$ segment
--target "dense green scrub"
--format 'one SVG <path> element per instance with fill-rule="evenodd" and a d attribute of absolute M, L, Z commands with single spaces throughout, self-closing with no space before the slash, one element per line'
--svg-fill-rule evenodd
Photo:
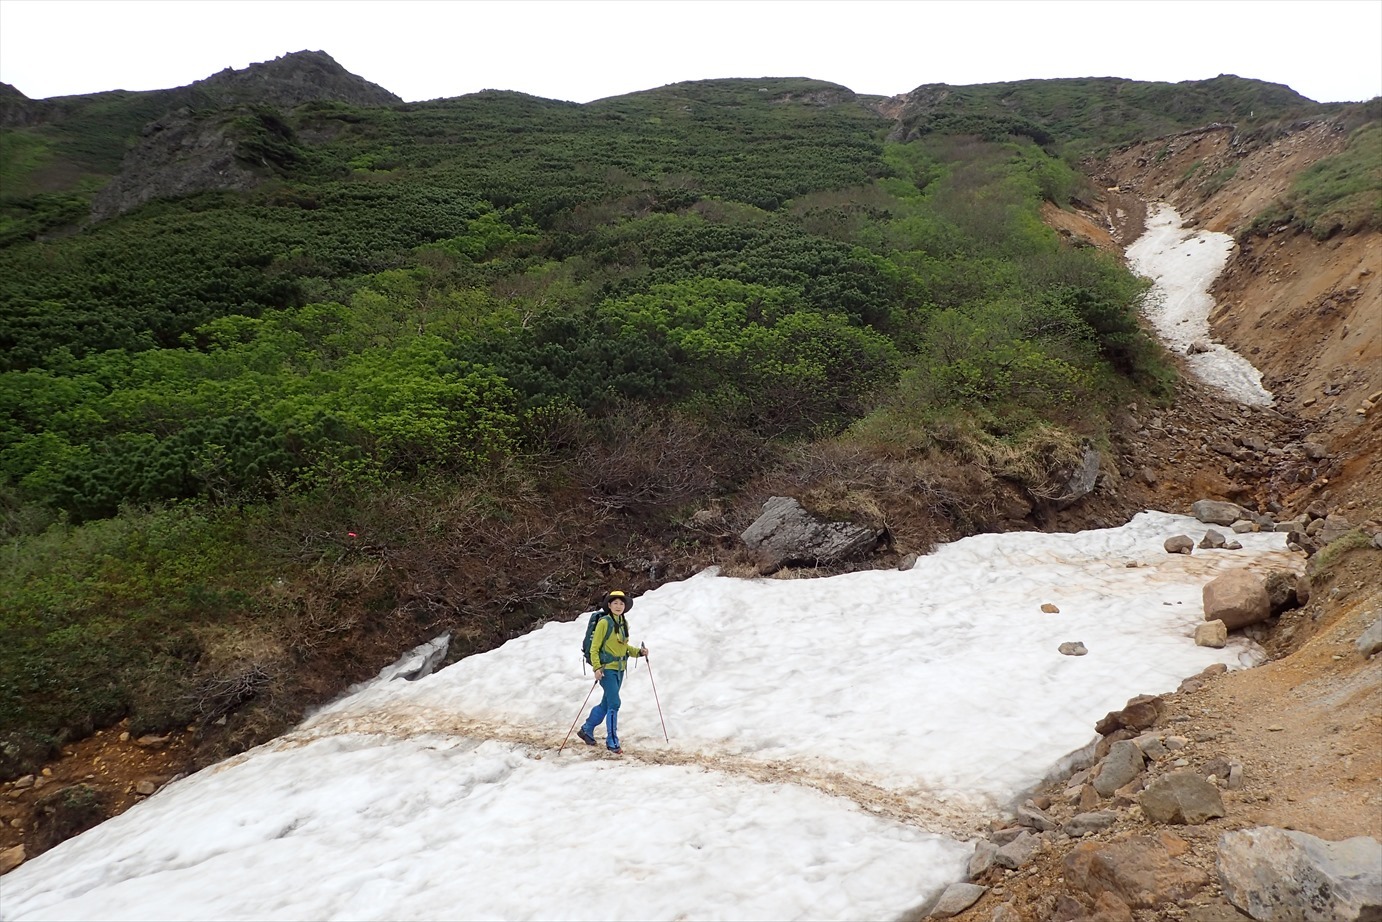
<path fill-rule="evenodd" d="M 884 141 L 889 125 L 841 88 L 804 79 L 689 83 L 580 106 L 501 92 L 376 110 L 317 103 L 286 113 L 246 112 L 239 137 L 269 172 L 259 191 L 157 202 L 100 225 L 45 241 L 16 235 L 0 251 L 0 505 L 8 547 L 0 582 L 0 739 L 30 745 L 127 714 L 149 729 L 224 715 L 241 701 L 166 694 L 170 682 L 220 659 L 237 663 L 246 700 L 256 679 L 225 652 L 227 623 L 251 634 L 277 611 L 271 574 L 297 584 L 321 561 L 256 523 L 290 508 L 329 531 L 376 491 L 405 491 L 421 506 L 441 503 L 439 485 L 525 468 L 564 488 L 589 482 L 578 447 L 608 437 L 610 419 L 660 418 L 629 451 L 659 457 L 661 432 L 737 434 L 741 457 L 724 457 L 725 438 L 689 439 L 695 467 L 714 472 L 705 487 L 730 495 L 775 444 L 821 438 L 861 439 L 907 452 L 940 420 L 968 419 L 981 437 L 1018 443 L 1035 428 L 1098 437 L 1110 401 L 1163 384 L 1166 372 L 1135 319 L 1142 284 L 1106 255 L 1065 245 L 1038 218 L 1043 200 L 1065 205 L 1081 179 L 1025 132 L 982 139 L 930 131 L 911 143 Z M 465 520 L 513 521 L 512 497 L 498 491 Z M 670 488 L 643 515 L 665 520 L 687 496 Z M 261 635 L 310 657 L 277 629 Z"/>

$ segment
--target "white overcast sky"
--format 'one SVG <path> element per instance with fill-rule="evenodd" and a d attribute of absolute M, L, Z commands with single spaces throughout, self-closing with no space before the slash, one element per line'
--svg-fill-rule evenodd
<path fill-rule="evenodd" d="M 33 98 L 94 92 L 168 88 L 301 49 L 326 51 L 347 69 L 411 101 L 452 97 L 492 87 L 581 102 L 698 78 L 804 76 L 837 82 L 861 94 L 895 95 L 927 83 L 969 84 L 1035 78 L 1102 76 L 1176 82 L 1230 73 L 1282 84 L 1319 102 L 1363 100 L 1382 94 L 1382 0 L 1018 0 L 853 0 L 559 0 L 391 0 L 0 0 L 0 79 Z"/>

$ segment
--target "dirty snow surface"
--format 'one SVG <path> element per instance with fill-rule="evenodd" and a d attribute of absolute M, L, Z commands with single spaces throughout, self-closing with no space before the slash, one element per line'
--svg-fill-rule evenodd
<path fill-rule="evenodd" d="M 940 548 L 909 571 L 870 571 L 819 579 L 741 580 L 705 573 L 639 596 L 629 614 L 636 640 L 649 644 L 653 671 L 641 663 L 627 678 L 621 716 L 622 758 L 564 737 L 592 684 L 578 661 L 584 620 L 550 624 L 414 682 L 392 672 L 315 715 L 285 737 L 177 782 L 125 813 L 35 858 L 0 880 L 2 919 L 883 919 L 920 907 L 965 873 L 970 834 L 1094 738 L 1093 723 L 1137 694 L 1164 692 L 1214 662 L 1240 668 L 1260 652 L 1239 640 L 1221 651 L 1194 645 L 1204 582 L 1227 569 L 1270 563 L 1295 567 L 1281 534 L 1240 534 L 1244 549 L 1168 556 L 1161 542 L 1174 533 L 1200 538 L 1207 527 L 1187 517 L 1145 512 L 1123 527 L 1063 535 L 1020 533 L 972 537 Z M 1064 656 L 1056 650 L 1065 641 L 1082 641 L 1088 655 Z"/>
<path fill-rule="evenodd" d="M 1144 311 L 1167 346 L 1182 355 L 1193 342 L 1208 345 L 1210 350 L 1186 356 L 1195 375 L 1224 391 L 1229 397 L 1244 405 L 1271 406 L 1275 398 L 1261 385 L 1261 373 L 1247 359 L 1222 344 L 1211 342 L 1208 318 L 1215 303 L 1208 289 L 1222 270 L 1234 246 L 1231 235 L 1183 228 L 1180 215 L 1166 203 L 1151 206 L 1143 235 L 1125 250 L 1130 263 L 1136 272 L 1152 280 L 1154 286 L 1144 305 Z"/>

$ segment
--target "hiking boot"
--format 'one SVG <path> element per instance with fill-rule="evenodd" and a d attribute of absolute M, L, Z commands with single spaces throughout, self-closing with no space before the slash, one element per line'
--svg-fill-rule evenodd
<path fill-rule="evenodd" d="M 590 747 L 596 745 L 596 741 L 592 734 L 583 727 L 577 731 L 577 737 Z"/>
<path fill-rule="evenodd" d="M 622 748 L 617 745 L 611 745 L 607 747 L 608 751 L 613 754 L 622 754 Z"/>

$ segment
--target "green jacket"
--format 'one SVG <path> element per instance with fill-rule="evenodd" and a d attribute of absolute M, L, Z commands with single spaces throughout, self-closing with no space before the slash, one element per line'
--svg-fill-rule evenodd
<path fill-rule="evenodd" d="M 591 638 L 590 653 L 591 666 L 595 669 L 623 670 L 628 657 L 636 657 L 640 655 L 640 646 L 628 643 L 628 625 L 624 616 L 617 616 L 610 612 L 606 612 L 598 619 Z"/>

